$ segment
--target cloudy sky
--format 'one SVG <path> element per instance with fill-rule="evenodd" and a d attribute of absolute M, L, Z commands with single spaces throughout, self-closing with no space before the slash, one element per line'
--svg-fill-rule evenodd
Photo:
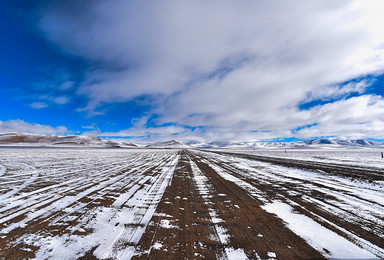
<path fill-rule="evenodd" d="M 322 137 L 384 139 L 384 15 L 384 1 L 280 0 L 150 0 L 121 0 L 45 1 L 14 0 L 3 3 L 0 12 L 2 40 L 0 47 L 0 132 L 14 132 L 76 134 L 131 138 L 135 142 L 144 142 L 174 139 L 182 141 L 244 141 L 309 139 Z"/>

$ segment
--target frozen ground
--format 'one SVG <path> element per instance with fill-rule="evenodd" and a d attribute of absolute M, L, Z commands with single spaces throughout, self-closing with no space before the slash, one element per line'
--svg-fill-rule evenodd
<path fill-rule="evenodd" d="M 280 259 L 379 259 L 384 257 L 384 162 L 377 151 L 367 152 L 288 152 L 280 151 L 261 153 L 235 154 L 231 153 L 181 150 L 57 149 L 9 149 L 0 149 L 0 258 L 9 259 L 25 258 L 46 259 Z"/>
<path fill-rule="evenodd" d="M 1 164 L 7 168 L 1 179 L 0 231 L 2 252 L 14 251 L 22 257 L 27 257 L 32 250 L 37 259 L 74 259 L 93 249 L 93 254 L 99 258 L 111 258 L 128 259 L 132 253 L 133 247 L 139 240 L 153 214 L 160 199 L 171 179 L 178 158 L 177 151 L 157 152 L 139 151 L 141 152 L 114 150 L 60 150 L 28 149 L 12 150 L 1 150 Z"/>
<path fill-rule="evenodd" d="M 366 167 L 376 167 L 384 170 L 384 159 L 380 157 L 382 151 L 384 154 L 384 150 L 378 149 L 342 149 L 338 150 L 332 149 L 327 150 L 325 149 L 318 149 L 314 150 L 304 149 L 289 149 L 287 150 L 266 150 L 246 151 L 230 150 L 226 150 L 226 152 L 230 152 L 263 156 L 266 156 L 280 158 L 288 158 L 292 159 L 309 161 L 330 163 L 350 165 Z"/>

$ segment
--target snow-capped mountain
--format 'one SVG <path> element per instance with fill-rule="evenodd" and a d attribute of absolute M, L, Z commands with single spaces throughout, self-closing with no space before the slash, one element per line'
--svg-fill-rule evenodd
<path fill-rule="evenodd" d="M 324 147 L 335 148 L 340 147 L 361 148 L 365 147 L 378 148 L 383 148 L 384 144 L 379 142 L 367 140 L 359 139 L 317 139 L 315 140 L 309 140 L 297 142 L 294 142 L 294 145 L 298 147 L 302 146 L 315 147 L 320 147 L 318 148 Z"/>
<path fill-rule="evenodd" d="M 152 144 L 145 147 L 148 148 L 153 148 L 170 149 L 178 149 L 191 148 L 190 146 L 183 143 L 179 142 L 175 140 L 171 140 L 171 141 L 164 142 Z"/>
<path fill-rule="evenodd" d="M 360 139 L 354 140 L 340 140 L 334 139 L 336 140 L 328 139 L 316 139 L 318 140 L 301 141 L 309 145 L 329 144 L 334 145 L 338 145 L 357 146 L 368 146 L 383 145 L 383 143 L 372 141 Z"/>
<path fill-rule="evenodd" d="M 119 146 L 124 147 L 139 148 L 139 146 L 133 143 L 127 142 L 123 142 L 119 144 L 121 145 Z"/>
<path fill-rule="evenodd" d="M 122 147 L 137 148 L 138 146 L 134 144 L 128 143 L 121 143 L 110 140 L 101 139 L 95 136 L 69 136 L 47 135 L 37 134 L 15 133 L 9 133 L 5 134 L 0 134 L 0 145 L 23 146 L 64 146 L 80 146 L 103 147 Z"/>
<path fill-rule="evenodd" d="M 291 142 L 216 142 L 198 143 L 194 142 L 189 145 L 195 148 L 208 149 L 237 149 L 241 150 L 260 149 L 312 149 L 341 148 L 384 148 L 384 144 L 380 142 L 373 141 L 360 139 L 353 140 L 329 139 L 316 139 L 314 140 L 310 140 Z"/>
<path fill-rule="evenodd" d="M 291 142 L 228 142 L 224 141 L 214 142 L 199 142 L 193 141 L 184 143 L 174 140 L 147 145 L 146 148 L 169 149 L 186 149 L 190 148 L 205 149 L 224 149 L 245 150 L 268 149 L 327 149 L 366 148 L 379 148 L 384 149 L 384 143 L 360 139 L 316 139 L 310 140 Z M 103 147 L 140 148 L 138 145 L 121 140 L 109 139 L 102 139 L 95 136 L 69 136 L 47 135 L 37 134 L 15 133 L 9 133 L 5 134 L 0 134 L 0 146 L 39 146 L 70 147 L 74 146 Z"/>

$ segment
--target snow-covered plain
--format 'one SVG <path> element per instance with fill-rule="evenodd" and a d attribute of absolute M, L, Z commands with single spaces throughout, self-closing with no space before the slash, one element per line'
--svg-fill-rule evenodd
<path fill-rule="evenodd" d="M 75 259 L 90 254 L 100 259 L 130 259 L 138 254 L 137 247 L 153 216 L 158 216 L 163 213 L 155 213 L 166 189 L 171 186 L 174 172 L 181 156 L 179 150 L 143 149 L 138 150 L 110 149 L 0 149 L 0 259 L 2 252 L 17 252 L 21 258 L 50 259 Z M 384 259 L 384 250 L 382 246 L 384 239 L 384 182 L 375 180 L 369 181 L 349 178 L 313 170 L 304 170 L 226 154 L 221 154 L 204 151 L 190 151 L 187 156 L 193 182 L 200 196 L 208 207 L 209 225 L 213 226 L 212 240 L 224 247 L 223 253 L 215 256 L 219 259 L 248 259 L 250 254 L 237 245 L 230 245 L 234 238 L 221 213 L 213 206 L 224 194 L 218 193 L 215 186 L 199 163 L 208 165 L 218 177 L 237 185 L 265 210 L 282 221 L 286 227 L 328 259 Z M 384 161 L 377 151 L 307 152 L 281 151 L 269 151 L 258 155 L 340 165 L 352 165 L 384 170 Z M 285 259 L 271 248 L 267 253 L 253 252 L 253 259 L 265 259 L 259 256 L 267 255 L 269 259 Z M 172 221 L 165 219 L 159 221 L 159 227 L 177 231 L 183 227 L 173 225 Z M 166 245 L 157 242 L 152 245 L 153 250 L 162 250 Z M 234 216 L 238 206 L 234 205 Z M 266 233 L 258 235 L 261 239 Z"/>
<path fill-rule="evenodd" d="M 178 159 L 177 151 L 160 151 L 94 150 L 66 150 L 24 149 L 12 150 L 0 150 L 0 163 L 8 169 L 1 178 L 0 223 L 2 227 L 0 234 L 2 239 L 15 234 L 5 247 L 22 246 L 25 252 L 37 247 L 36 259 L 76 259 L 92 249 L 95 257 L 102 258 L 129 259 L 135 251 L 134 246 L 139 240 L 154 212 L 166 188 L 171 182 L 173 171 Z M 30 233 L 21 233 L 19 230 L 32 225 L 37 227 Z M 104 198 L 110 198 L 110 202 Z"/>
<path fill-rule="evenodd" d="M 279 149 L 277 150 L 262 150 L 248 151 L 228 150 L 224 150 L 227 152 L 231 152 L 245 154 L 265 156 L 280 158 L 288 158 L 298 160 L 310 161 L 319 162 L 332 163 L 344 165 L 352 165 L 360 167 L 376 167 L 384 170 L 384 160 L 381 156 L 381 153 L 384 152 L 384 149 L 331 149 L 318 149 L 314 150 L 306 149 L 289 149 L 287 150 Z"/>
<path fill-rule="evenodd" d="M 247 191 L 249 195 L 264 202 L 264 209 L 275 214 L 287 223 L 288 227 L 315 248 L 322 252 L 324 256 L 335 259 L 378 259 L 377 256 L 384 257 L 384 249 L 371 243 L 334 223 L 332 219 L 340 219 L 357 225 L 364 230 L 378 236 L 380 240 L 384 242 L 384 183 L 380 181 L 369 182 L 334 176 L 320 172 L 303 170 L 276 165 L 255 160 L 244 159 L 227 155 L 199 152 L 203 161 L 211 166 L 221 177 L 234 183 Z M 316 159 L 320 161 L 344 164 L 351 163 L 361 166 L 383 167 L 379 160 L 373 159 L 370 152 L 361 154 L 356 152 L 348 153 L 343 152 L 323 153 L 306 151 L 290 155 L 296 159 L 300 155 L 303 161 Z M 287 155 L 284 150 L 275 152 L 267 152 L 268 156 L 277 157 L 281 154 Z M 267 190 L 258 188 L 259 185 L 268 186 L 276 191 L 272 196 Z M 299 208 L 309 216 L 295 212 L 292 208 Z M 341 235 L 341 236 L 323 226 L 329 225 Z M 317 212 L 326 213 L 329 219 L 320 216 Z M 314 206 L 316 210 L 308 208 Z M 259 153 L 265 157 L 265 153 Z M 368 161 L 374 163 L 368 165 Z M 222 167 L 224 161 L 226 167 Z M 317 195 L 313 197 L 315 191 Z"/>
<path fill-rule="evenodd" d="M 293 208 L 287 204 L 278 201 L 265 205 L 263 208 L 267 210 L 268 212 L 273 213 L 282 218 L 287 224 L 289 228 L 302 237 L 313 247 L 325 255 L 333 258 L 348 259 L 371 259 L 375 258 L 375 255 L 363 249 L 344 238 L 324 227 L 315 221 L 308 217 L 294 212 Z"/>

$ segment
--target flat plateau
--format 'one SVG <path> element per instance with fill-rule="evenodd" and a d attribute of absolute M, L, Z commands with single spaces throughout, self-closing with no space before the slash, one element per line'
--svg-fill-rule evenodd
<path fill-rule="evenodd" d="M 247 152 L 189 150 L 181 149 L 28 149 L 0 148 L 0 259 L 252 259 L 384 259 L 384 162 L 377 151 L 290 152 Z"/>

